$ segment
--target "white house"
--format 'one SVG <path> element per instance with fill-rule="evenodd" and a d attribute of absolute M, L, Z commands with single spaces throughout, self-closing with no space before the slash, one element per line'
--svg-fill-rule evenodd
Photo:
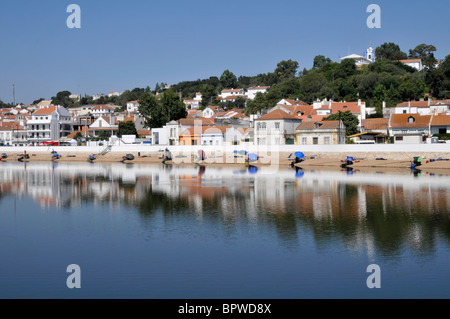
<path fill-rule="evenodd" d="M 419 143 L 423 143 L 430 134 L 430 129 L 431 115 L 409 114 L 391 114 L 390 116 L 389 125 L 390 135 L 394 137 L 394 143 L 403 144 Z"/>
<path fill-rule="evenodd" d="M 116 91 L 111 91 L 113 92 L 108 93 L 108 97 L 118 96 L 122 95 L 120 93 Z"/>
<path fill-rule="evenodd" d="M 345 56 L 341 58 L 340 57 L 341 62 L 345 60 L 346 59 L 351 59 L 355 61 L 355 64 L 357 68 L 361 68 L 362 66 L 371 64 L 373 62 L 366 57 L 360 55 L 354 54 L 350 54 L 352 55 Z"/>
<path fill-rule="evenodd" d="M 319 144 L 323 145 L 330 144 L 346 144 L 346 132 L 345 125 L 340 121 L 321 121 L 319 122 L 304 122 L 299 125 L 296 130 L 297 134 L 297 144 L 304 145 L 314 145 Z"/>
<path fill-rule="evenodd" d="M 205 126 L 206 127 L 202 127 L 202 132 L 200 138 L 200 144 L 203 145 L 208 145 L 213 146 L 211 145 L 219 146 L 224 144 L 225 138 L 225 132 L 230 128 L 228 127 L 221 127 L 213 126 L 209 127 Z"/>
<path fill-rule="evenodd" d="M 230 96 L 245 96 L 245 92 L 244 89 L 239 88 L 237 89 L 225 89 L 221 91 L 220 98 L 224 99 Z"/>
<path fill-rule="evenodd" d="M 72 114 L 68 110 L 61 106 L 51 106 L 49 107 L 41 108 L 37 110 L 32 114 L 31 119 L 27 121 L 28 141 L 35 145 L 44 141 L 57 141 L 68 136 L 73 130 Z"/>
<path fill-rule="evenodd" d="M 423 65 L 421 59 L 407 59 L 403 60 L 399 60 L 395 62 L 399 62 L 416 69 L 419 71 L 423 70 Z"/>
<path fill-rule="evenodd" d="M 118 125 L 115 124 L 115 118 L 112 114 L 111 116 L 101 116 L 96 119 L 89 127 L 89 134 L 92 136 L 98 136 L 101 131 L 105 131 L 109 133 L 111 137 L 117 135 L 118 129 Z"/>
<path fill-rule="evenodd" d="M 266 114 L 255 120 L 254 129 L 254 141 L 255 145 L 272 145 L 295 144 L 296 130 L 302 121 L 302 120 L 293 115 L 287 113 L 281 110 L 276 110 L 267 114 Z"/>
<path fill-rule="evenodd" d="M 449 134 L 450 132 L 450 115 L 436 115 L 432 117 L 432 118 L 430 126 L 430 133 L 431 135 L 438 134 Z"/>
<path fill-rule="evenodd" d="M 256 96 L 257 93 L 261 93 L 263 94 L 267 92 L 269 88 L 269 86 L 257 86 L 255 87 L 249 87 L 247 90 L 246 94 L 248 99 L 253 100 Z"/>
<path fill-rule="evenodd" d="M 398 104 L 394 109 L 394 114 L 416 114 L 427 115 L 431 115 L 431 108 L 430 106 L 431 102 L 429 101 L 409 101 L 407 102 L 403 102 Z"/>
<path fill-rule="evenodd" d="M 128 102 L 127 103 L 127 111 L 131 113 L 132 112 L 137 112 L 139 107 L 139 105 L 138 101 L 130 101 Z"/>
<path fill-rule="evenodd" d="M 114 114 L 115 110 L 116 109 L 108 105 L 96 105 L 96 106 L 90 109 L 91 114 L 95 117 L 97 118 L 103 116 L 109 116 Z"/>
<path fill-rule="evenodd" d="M 168 145 L 169 142 L 167 128 L 163 128 L 155 128 L 151 129 L 152 140 L 152 144 L 155 145 Z"/>
<path fill-rule="evenodd" d="M 0 145 L 17 146 L 22 146 L 27 145 L 27 131 L 19 123 L 11 122 L 6 122 L 0 121 Z"/>

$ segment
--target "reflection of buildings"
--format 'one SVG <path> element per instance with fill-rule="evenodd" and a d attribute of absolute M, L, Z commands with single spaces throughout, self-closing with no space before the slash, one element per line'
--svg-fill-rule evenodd
<path fill-rule="evenodd" d="M 358 251 L 365 250 L 372 256 L 376 244 L 386 249 L 393 249 L 406 243 L 415 250 L 426 250 L 433 245 L 437 233 L 449 233 L 448 214 L 450 207 L 449 176 L 433 176 L 425 173 L 419 178 L 407 173 L 398 175 L 357 173 L 352 175 L 337 171 L 310 171 L 280 170 L 273 172 L 262 166 L 256 174 L 244 167 L 223 168 L 217 167 L 127 165 L 123 164 L 57 163 L 6 163 L 1 163 L 0 186 L 1 195 L 10 194 L 33 197 L 43 207 L 79 206 L 84 202 L 113 207 L 125 205 L 138 207 L 140 213 L 150 211 L 165 214 L 193 215 L 198 219 L 216 220 L 227 225 L 248 222 L 260 225 L 276 226 L 277 233 L 294 241 L 301 228 L 306 227 L 314 232 L 316 237 L 342 241 L 349 247 Z"/>

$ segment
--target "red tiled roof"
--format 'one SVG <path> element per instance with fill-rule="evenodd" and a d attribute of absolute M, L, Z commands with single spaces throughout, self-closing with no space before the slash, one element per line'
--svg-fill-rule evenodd
<path fill-rule="evenodd" d="M 202 125 L 203 126 L 212 126 L 214 125 L 214 121 L 210 119 L 202 118 L 197 118 L 189 117 L 191 118 L 187 118 L 179 119 L 178 121 L 181 125 L 186 126 Z"/>
<path fill-rule="evenodd" d="M 336 102 L 331 104 L 331 109 L 332 114 L 338 113 L 339 111 L 344 112 L 349 111 L 354 114 L 358 114 L 361 113 L 361 106 L 358 105 L 358 102 Z"/>
<path fill-rule="evenodd" d="M 305 130 L 324 129 L 337 129 L 339 125 L 339 121 L 335 120 L 331 121 L 320 121 L 302 122 L 297 128 L 297 130 Z M 318 127 L 316 127 L 316 123 L 320 123 L 322 124 Z"/>
<path fill-rule="evenodd" d="M 390 126 L 393 128 L 411 128 L 424 127 L 428 127 L 431 119 L 431 115 L 409 114 L 393 114 L 391 115 Z M 415 121 L 411 123 L 408 122 L 410 117 L 414 117 Z"/>
<path fill-rule="evenodd" d="M 56 111 L 59 107 L 57 106 L 49 106 L 51 107 L 47 107 L 41 108 L 37 110 L 32 114 L 34 115 L 49 115 Z"/>
<path fill-rule="evenodd" d="M 20 124 L 13 122 L 0 122 L 0 130 L 23 130 L 23 128 Z"/>
<path fill-rule="evenodd" d="M 433 117 L 431 123 L 432 126 L 438 126 L 436 125 L 445 126 L 450 126 L 450 115 L 436 115 L 434 116 Z"/>
<path fill-rule="evenodd" d="M 362 120 L 362 122 L 361 126 L 365 128 L 367 130 L 387 130 L 389 123 L 389 119 L 381 118 L 369 118 L 371 119 L 366 119 Z"/>
<path fill-rule="evenodd" d="M 267 120 L 286 119 L 293 119 L 298 120 L 298 117 L 295 116 L 278 109 L 264 115 L 257 119 L 258 120 Z"/>
<path fill-rule="evenodd" d="M 422 107 L 424 108 L 429 107 L 428 102 L 429 101 L 407 101 L 409 102 L 404 102 L 397 104 L 396 108 L 397 107 L 410 107 L 408 106 L 415 107 Z"/>
<path fill-rule="evenodd" d="M 114 108 L 107 105 L 96 105 L 96 106 L 92 108 L 92 110 L 103 109 L 107 109 L 114 110 Z"/>

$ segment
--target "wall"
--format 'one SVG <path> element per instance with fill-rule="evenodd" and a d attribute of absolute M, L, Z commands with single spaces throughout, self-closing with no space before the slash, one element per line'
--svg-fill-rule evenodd
<path fill-rule="evenodd" d="M 233 152 L 233 150 L 240 150 L 244 149 L 250 152 L 292 152 L 301 151 L 307 153 L 375 153 L 408 153 L 412 152 L 423 153 L 450 153 L 450 144 L 444 143 L 434 143 L 432 144 L 365 144 L 357 145 L 353 144 L 337 145 L 273 145 L 269 146 L 265 145 L 237 145 L 207 146 L 168 146 L 144 144 L 140 144 L 113 146 L 111 151 L 123 152 L 127 151 L 132 152 L 141 152 L 145 151 L 152 152 L 156 152 L 163 148 L 167 147 L 174 152 L 187 152 L 192 151 L 196 152 L 201 149 L 207 152 L 219 151 L 228 152 Z M 97 152 L 105 147 L 103 146 L 69 146 L 47 147 L 30 146 L 28 147 L 0 147 L 0 152 L 22 152 L 26 149 L 29 152 L 49 152 L 53 149 L 62 152 Z"/>

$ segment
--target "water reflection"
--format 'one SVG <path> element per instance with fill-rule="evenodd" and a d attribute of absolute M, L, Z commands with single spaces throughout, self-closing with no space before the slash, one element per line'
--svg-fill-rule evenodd
<path fill-rule="evenodd" d="M 26 196 L 33 198 L 43 208 L 52 207 L 69 208 L 88 203 L 95 205 L 108 205 L 135 209 L 144 221 L 157 214 L 177 219 L 191 217 L 195 220 L 210 222 L 229 230 L 242 225 L 255 225 L 262 231 L 275 231 L 282 242 L 287 246 L 296 247 L 302 234 L 310 232 L 319 248 L 324 248 L 333 243 L 340 242 L 348 249 L 367 252 L 371 259 L 375 253 L 390 257 L 406 249 L 422 254 L 433 254 L 439 239 L 449 246 L 450 240 L 450 177 L 433 175 L 415 171 L 395 174 L 363 173 L 356 170 L 345 169 L 341 171 L 310 171 L 299 168 L 281 170 L 275 173 L 266 168 L 244 167 L 225 168 L 221 167 L 189 166 L 184 167 L 168 165 L 159 166 L 88 163 L 84 164 L 58 163 L 2 163 L 0 170 L 0 201 L 10 194 L 20 198 Z"/>

